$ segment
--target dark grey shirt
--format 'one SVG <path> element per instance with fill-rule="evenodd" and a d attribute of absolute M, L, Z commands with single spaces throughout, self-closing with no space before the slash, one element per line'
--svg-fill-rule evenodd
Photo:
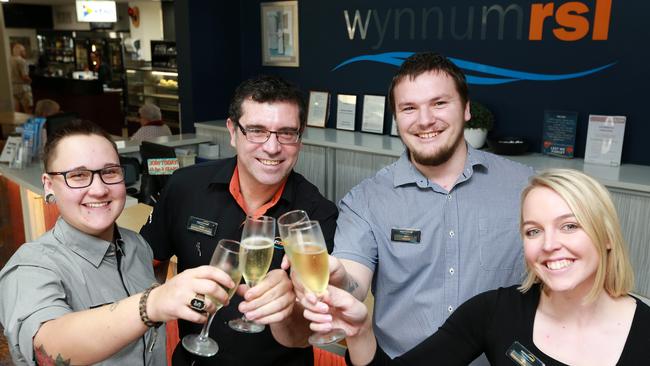
<path fill-rule="evenodd" d="M 143 291 L 155 281 L 152 265 L 152 252 L 149 246 L 139 234 L 123 228 L 118 228 L 122 239 L 121 247 L 122 253 L 119 272 L 115 244 L 81 232 L 59 218 L 54 228 L 32 242 L 22 245 L 0 272 L 0 320 L 7 338 L 14 363 L 18 365 L 34 365 L 33 339 L 42 323 L 76 311 L 86 310 L 117 301 Z M 99 365 L 166 365 L 164 327 L 160 327 L 153 352 L 146 352 L 142 337 Z M 150 329 L 144 336 L 148 345 L 153 333 Z"/>
<path fill-rule="evenodd" d="M 372 291 L 375 297 L 373 321 L 375 333 L 379 344 L 389 356 L 395 357 L 412 348 L 438 329 L 455 308 L 474 295 L 490 289 L 521 283 L 524 266 L 518 223 L 521 192 L 533 170 L 525 166 L 492 154 L 476 150 L 468 146 L 468 153 L 464 169 L 452 189 L 448 191 L 430 181 L 417 170 L 405 153 L 398 161 L 384 168 L 352 189 L 341 201 L 335 240 L 334 256 L 363 264 L 373 271 Z M 405 229 L 406 233 L 421 233 L 419 242 L 409 242 L 391 237 L 391 229 Z"/>

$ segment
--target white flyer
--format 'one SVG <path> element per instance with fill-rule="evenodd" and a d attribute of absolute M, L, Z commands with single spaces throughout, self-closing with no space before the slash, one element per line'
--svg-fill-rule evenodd
<path fill-rule="evenodd" d="M 587 163 L 601 164 L 611 166 L 620 166 L 626 120 L 625 116 L 590 115 L 589 117 L 585 156 L 584 160 Z"/>
<path fill-rule="evenodd" d="M 20 147 L 22 141 L 22 137 L 18 136 L 8 136 L 7 140 L 0 156 L 0 162 L 4 162 L 11 163 L 14 159 L 18 150 Z"/>

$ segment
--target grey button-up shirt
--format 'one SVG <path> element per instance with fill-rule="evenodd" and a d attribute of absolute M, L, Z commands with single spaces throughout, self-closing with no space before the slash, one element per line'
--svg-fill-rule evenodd
<path fill-rule="evenodd" d="M 520 283 L 524 269 L 521 241 L 518 228 L 520 193 L 534 171 L 530 168 L 495 155 L 473 149 L 468 145 L 468 154 L 464 169 L 451 190 L 447 191 L 421 174 L 410 161 L 406 153 L 396 162 L 384 168 L 352 189 L 341 201 L 333 255 L 339 258 L 353 260 L 366 266 L 374 272 L 372 290 L 375 297 L 374 328 L 379 345 L 392 357 L 398 356 L 415 346 L 435 331 L 458 306 L 472 296 L 490 289 Z M 420 241 L 416 243 L 392 240 L 391 229 L 407 229 L 406 233 L 421 232 Z"/>
<path fill-rule="evenodd" d="M 54 228 L 33 242 L 22 245 L 0 272 L 0 321 L 4 328 L 14 363 L 18 365 L 34 365 L 33 339 L 41 324 L 69 313 L 88 309 L 114 302 L 143 291 L 155 281 L 152 265 L 152 250 L 140 235 L 127 229 L 119 228 L 122 241 L 121 249 L 123 253 L 120 266 L 122 280 L 118 268 L 115 244 L 81 232 L 59 218 Z M 166 365 L 164 327 L 160 327 L 153 352 L 145 352 L 144 340 L 140 338 L 99 365 Z M 148 345 L 153 333 L 150 329 L 144 336 Z"/>

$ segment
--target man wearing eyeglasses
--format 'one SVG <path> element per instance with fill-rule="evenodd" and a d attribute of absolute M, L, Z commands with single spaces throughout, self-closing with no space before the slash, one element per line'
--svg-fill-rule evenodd
<path fill-rule="evenodd" d="M 301 136 L 306 124 L 305 104 L 301 92 L 294 86 L 278 77 L 262 76 L 245 81 L 237 87 L 230 105 L 227 124 L 236 156 L 232 158 L 201 164 L 178 170 L 168 182 L 150 219 L 140 232 L 151 244 L 156 260 L 167 261 L 173 254 L 178 257 L 178 271 L 208 263 L 218 240 L 223 238 L 239 240 L 246 215 L 278 217 L 287 212 L 298 209 L 305 210 L 311 219 L 320 221 L 329 250 L 332 251 L 337 211 L 336 206 L 321 195 L 316 187 L 293 170 L 298 158 L 301 146 Z M 179 344 L 174 353 L 173 364 L 266 365 L 313 365 L 313 353 L 306 340 L 310 332 L 295 299 L 291 283 L 286 272 L 279 267 L 284 253 L 277 240 L 271 267 L 265 279 L 251 290 L 243 284 L 227 306 L 218 311 L 210 328 L 209 336 L 218 342 L 220 349 L 215 357 L 203 358 L 190 354 Z M 254 334 L 239 333 L 229 328 L 227 321 L 241 317 L 243 311 L 249 320 L 268 325 L 262 333 Z M 179 337 L 200 332 L 200 326 L 186 322 L 179 322 Z"/>

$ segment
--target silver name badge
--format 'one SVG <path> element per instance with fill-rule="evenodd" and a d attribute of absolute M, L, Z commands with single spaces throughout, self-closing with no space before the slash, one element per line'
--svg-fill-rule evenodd
<path fill-rule="evenodd" d="M 190 216 L 187 223 L 187 230 L 207 235 L 211 237 L 215 237 L 218 224 L 215 222 L 199 218 L 194 216 Z"/>
<path fill-rule="evenodd" d="M 410 243 L 420 243 L 421 237 L 421 230 L 417 229 L 399 228 L 391 228 L 391 241 Z"/>

